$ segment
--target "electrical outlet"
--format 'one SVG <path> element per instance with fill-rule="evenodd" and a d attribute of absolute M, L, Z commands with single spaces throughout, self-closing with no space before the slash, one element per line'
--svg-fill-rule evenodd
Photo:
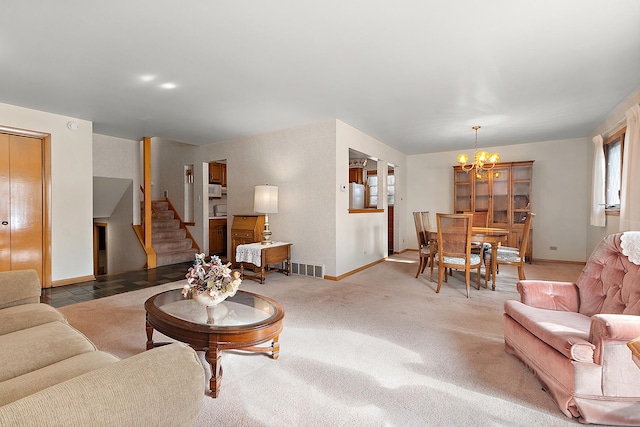
<path fill-rule="evenodd" d="M 558 250 L 558 247 L 556 246 L 550 246 L 549 249 L 552 250 Z"/>

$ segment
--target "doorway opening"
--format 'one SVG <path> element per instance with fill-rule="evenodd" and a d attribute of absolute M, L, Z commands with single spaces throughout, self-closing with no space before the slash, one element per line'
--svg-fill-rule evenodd
<path fill-rule="evenodd" d="M 106 275 L 108 273 L 107 264 L 107 223 L 94 223 L 94 276 Z"/>
<path fill-rule="evenodd" d="M 388 222 L 388 255 L 393 255 L 397 233 L 394 231 L 398 229 L 397 224 L 398 219 L 394 212 L 396 183 L 395 176 L 395 169 L 393 165 L 389 164 L 387 174 L 387 190 Z"/>
<path fill-rule="evenodd" d="M 228 172 L 226 159 L 221 159 L 210 161 L 207 166 L 208 177 L 207 182 L 207 201 L 205 211 L 207 215 L 209 228 L 208 229 L 209 254 L 220 256 L 223 261 L 227 259 L 227 187 L 227 180 Z"/>
<path fill-rule="evenodd" d="M 184 222 L 190 224 L 194 223 L 194 168 L 192 164 L 184 165 Z"/>

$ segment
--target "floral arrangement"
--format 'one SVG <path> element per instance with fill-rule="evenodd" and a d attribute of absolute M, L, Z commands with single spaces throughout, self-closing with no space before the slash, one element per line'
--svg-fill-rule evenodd
<path fill-rule="evenodd" d="M 232 271 L 229 267 L 232 263 L 223 264 L 218 256 L 212 256 L 210 262 L 205 261 L 205 253 L 196 254 L 194 264 L 190 267 L 186 276 L 187 282 L 182 291 L 183 297 L 192 297 L 195 295 L 207 294 L 214 299 L 230 297 L 234 295 L 242 281 L 238 271 Z"/>

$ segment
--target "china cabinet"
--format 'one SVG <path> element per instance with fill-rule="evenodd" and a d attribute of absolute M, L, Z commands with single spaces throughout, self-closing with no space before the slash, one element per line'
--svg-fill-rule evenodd
<path fill-rule="evenodd" d="M 524 225 L 527 214 L 531 211 L 533 161 L 524 161 L 522 162 L 498 163 L 493 169 L 477 174 L 473 171 L 466 172 L 459 166 L 454 166 L 454 207 L 455 213 L 471 212 L 480 212 L 487 215 L 489 227 L 508 229 L 510 233 L 507 245 L 513 247 L 519 247 L 522 238 Z M 529 238 L 527 253 L 528 261 L 532 260 L 533 229 Z"/>

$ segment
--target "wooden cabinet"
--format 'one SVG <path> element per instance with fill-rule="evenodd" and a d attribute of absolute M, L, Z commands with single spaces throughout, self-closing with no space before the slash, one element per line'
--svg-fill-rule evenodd
<path fill-rule="evenodd" d="M 349 168 L 349 183 L 365 184 L 364 183 L 364 177 L 363 168 Z"/>
<path fill-rule="evenodd" d="M 493 170 L 483 172 L 479 177 L 472 170 L 468 173 L 462 170 L 460 166 L 454 166 L 454 209 L 456 213 L 471 212 L 480 212 L 488 216 L 489 227 L 509 229 L 509 237 L 508 246 L 519 247 L 522 238 L 525 219 L 531 208 L 533 160 L 524 162 L 498 163 Z M 532 253 L 533 230 L 530 235 L 527 252 L 527 256 L 531 261 Z"/>
<path fill-rule="evenodd" d="M 264 229 L 265 220 L 264 215 L 234 215 L 231 230 L 231 250 L 230 259 L 234 266 L 238 264 L 235 259 L 237 246 L 243 244 L 258 242 L 262 241 L 262 232 Z"/>
<path fill-rule="evenodd" d="M 224 218 L 209 219 L 209 248 L 210 255 L 226 256 L 227 238 L 227 219 Z"/>
<path fill-rule="evenodd" d="M 221 184 L 224 188 L 226 185 L 226 164 L 217 162 L 209 163 L 209 183 L 214 184 Z"/>

